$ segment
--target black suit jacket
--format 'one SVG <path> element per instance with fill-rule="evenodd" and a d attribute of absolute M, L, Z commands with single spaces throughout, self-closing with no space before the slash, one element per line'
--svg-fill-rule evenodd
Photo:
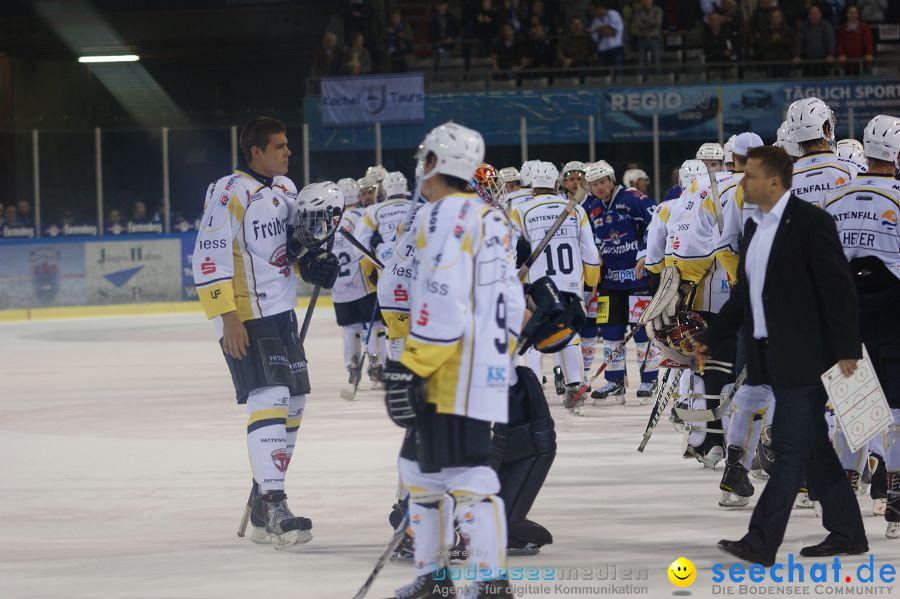
<path fill-rule="evenodd" d="M 742 324 L 746 326 L 745 343 L 747 351 L 748 383 L 753 384 L 771 384 L 779 387 L 820 383 L 820 376 L 840 359 L 861 358 L 856 291 L 850 268 L 842 249 L 832 217 L 827 212 L 791 194 L 775 235 L 767 269 L 763 292 L 763 300 L 768 336 L 763 354 L 753 336 L 753 318 L 745 270 L 747 248 L 756 230 L 755 220 L 747 219 L 740 247 L 738 282 L 729 299 L 704 335 L 704 341 L 713 352 L 738 331 Z M 763 359 L 769 378 L 764 378 Z"/>

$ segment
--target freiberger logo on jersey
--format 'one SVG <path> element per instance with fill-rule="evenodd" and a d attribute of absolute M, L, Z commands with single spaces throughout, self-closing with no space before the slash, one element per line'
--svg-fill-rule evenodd
<path fill-rule="evenodd" d="M 290 268 L 286 253 L 286 245 L 280 245 L 271 255 L 268 260 L 269 264 L 279 269 L 279 274 L 285 277 L 289 276 Z"/>
<path fill-rule="evenodd" d="M 264 239 L 286 234 L 286 228 L 287 218 L 274 218 L 266 222 L 261 223 L 257 220 L 253 220 L 252 222 L 254 234 L 254 240 L 258 240 L 260 236 Z"/>
<path fill-rule="evenodd" d="M 277 469 L 281 472 L 285 472 L 288 468 L 290 462 L 290 458 L 287 454 L 286 449 L 280 447 L 271 453 L 271 458 L 273 462 Z"/>

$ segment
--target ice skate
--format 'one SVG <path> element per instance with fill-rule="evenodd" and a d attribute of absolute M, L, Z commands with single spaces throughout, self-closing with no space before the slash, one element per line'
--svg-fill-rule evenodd
<path fill-rule="evenodd" d="M 391 599 L 435 599 L 439 598 L 443 599 L 453 595 L 456 590 L 452 581 L 448 579 L 446 571 L 444 571 L 439 578 L 432 572 L 418 577 L 411 583 L 397 590 Z"/>
<path fill-rule="evenodd" d="M 412 537 L 407 533 L 405 533 L 403 538 L 390 556 L 390 561 L 405 562 L 412 562 L 414 558 L 414 546 Z"/>
<path fill-rule="evenodd" d="M 884 516 L 886 511 L 887 503 L 887 498 L 877 498 L 873 500 L 872 515 L 875 516 Z"/>
<path fill-rule="evenodd" d="M 762 467 L 759 460 L 758 456 L 755 454 L 753 460 L 751 464 L 751 469 L 749 474 L 751 478 L 755 480 L 762 481 L 768 480 L 769 476 Z"/>
<path fill-rule="evenodd" d="M 351 364 L 347 366 L 349 375 L 348 380 L 349 384 L 355 387 L 358 385 L 361 379 L 361 365 L 359 356 L 353 356 L 351 360 Z"/>
<path fill-rule="evenodd" d="M 380 390 L 384 389 L 383 376 L 383 365 L 373 362 L 368 369 L 367 373 L 371 382 L 371 390 Z"/>
<path fill-rule="evenodd" d="M 251 520 L 253 527 L 251 534 L 251 540 L 256 543 L 273 545 L 275 549 L 291 551 L 299 545 L 309 542 L 312 538 L 311 530 L 312 524 L 308 518 L 294 516 L 287 505 L 286 496 L 283 491 L 273 491 L 257 496 L 254 500 L 251 515 Z M 262 522 L 262 527 L 258 526 Z"/>
<path fill-rule="evenodd" d="M 798 494 L 794 507 L 801 509 L 809 509 L 813 508 L 813 501 L 809 497 L 808 490 L 804 486 Z"/>
<path fill-rule="evenodd" d="M 593 405 L 599 407 L 621 405 L 625 405 L 625 387 L 624 380 L 611 381 L 602 387 L 591 393 L 591 397 L 593 400 Z"/>
<path fill-rule="evenodd" d="M 566 385 L 564 376 L 561 367 L 555 366 L 553 369 L 555 390 L 557 395 L 560 396 L 564 395 L 566 392 Z"/>
<path fill-rule="evenodd" d="M 732 444 L 728 449 L 725 470 L 719 486 L 723 493 L 719 503 L 720 507 L 742 507 L 748 505 L 750 497 L 754 494 L 754 488 L 749 479 L 748 473 L 741 461 L 744 452 L 741 447 Z"/>
<path fill-rule="evenodd" d="M 640 405 L 646 405 L 649 401 L 651 397 L 653 397 L 657 389 L 657 380 L 652 382 L 645 382 L 641 383 L 635 395 L 639 398 Z"/>

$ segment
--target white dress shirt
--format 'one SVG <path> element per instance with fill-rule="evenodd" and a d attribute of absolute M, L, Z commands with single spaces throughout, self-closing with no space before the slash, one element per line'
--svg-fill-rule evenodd
<path fill-rule="evenodd" d="M 753 337 L 757 339 L 768 338 L 768 333 L 764 309 L 763 292 L 769 259 L 775 235 L 779 225 L 790 195 L 790 190 L 782 196 L 768 213 L 764 213 L 760 207 L 751 217 L 758 226 L 748 246 L 745 267 L 753 320 Z"/>

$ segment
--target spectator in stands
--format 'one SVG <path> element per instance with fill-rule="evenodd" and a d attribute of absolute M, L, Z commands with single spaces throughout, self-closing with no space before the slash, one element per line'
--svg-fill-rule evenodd
<path fill-rule="evenodd" d="M 403 20 L 401 10 L 395 9 L 391 11 L 387 32 L 387 48 L 389 63 L 389 70 L 392 72 L 407 72 L 408 66 L 406 57 L 413 53 L 413 33 L 409 24 Z"/>
<path fill-rule="evenodd" d="M 704 51 L 707 63 L 720 63 L 735 62 L 740 60 L 740 45 L 738 32 L 724 17 L 717 12 L 713 12 L 708 17 L 708 22 L 704 26 Z"/>
<path fill-rule="evenodd" d="M 763 60 L 759 55 L 759 52 L 762 36 L 768 32 L 772 24 L 772 14 L 775 10 L 779 10 L 776 4 L 775 0 L 761 0 L 747 21 L 749 34 L 749 40 L 757 58 Z M 784 15 L 782 11 L 782 22 L 784 19 Z M 793 43 L 793 38 L 790 42 Z"/>
<path fill-rule="evenodd" d="M 499 14 L 494 8 L 492 0 L 481 0 L 480 7 L 474 17 L 473 34 L 478 43 L 478 52 L 479 56 L 486 56 L 492 49 L 497 40 L 501 20 Z"/>
<path fill-rule="evenodd" d="M 147 213 L 146 207 L 144 202 L 138 201 L 133 204 L 132 219 L 128 222 L 135 224 L 145 224 L 150 222 Z"/>
<path fill-rule="evenodd" d="M 5 208 L 4 213 L 4 219 L 2 225 L 10 227 L 16 227 L 21 226 L 18 220 L 18 215 L 16 205 L 10 204 Z"/>
<path fill-rule="evenodd" d="M 720 5 L 715 12 L 721 21 L 722 25 L 728 25 L 733 29 L 740 34 L 743 30 L 744 26 L 744 22 L 737 0 L 722 0 Z"/>
<path fill-rule="evenodd" d="M 528 44 L 528 68 L 552 68 L 555 64 L 556 55 L 553 43 L 547 36 L 547 32 L 544 26 L 539 23 L 533 23 L 528 35 L 529 39 Z"/>
<path fill-rule="evenodd" d="M 510 23 L 504 23 L 500 29 L 500 37 L 495 43 L 491 56 L 492 67 L 494 71 L 518 71 L 527 66 L 528 62 L 526 54 L 526 49 L 522 41 L 518 37 Z"/>
<path fill-rule="evenodd" d="M 527 30 L 529 25 L 528 10 L 528 3 L 524 0 L 505 0 L 501 12 L 501 19 L 511 24 L 516 33 L 523 33 Z"/>
<path fill-rule="evenodd" d="M 830 63 L 834 63 L 836 47 L 835 33 L 831 23 L 824 20 L 821 9 L 814 5 L 809 8 L 807 22 L 800 27 L 795 38 L 793 63 L 820 63 L 818 64 L 804 64 L 804 76 L 826 76 L 830 71 Z M 821 64 L 823 61 L 829 64 Z"/>
<path fill-rule="evenodd" d="M 590 65 L 595 55 L 595 46 L 590 36 L 585 29 L 583 21 L 579 17 L 575 17 L 570 20 L 568 32 L 562 36 L 557 45 L 557 54 L 559 66 L 564 69 Z"/>
<path fill-rule="evenodd" d="M 717 11 L 720 7 L 722 3 L 722 0 L 700 0 L 700 5 L 704 23 L 709 23 L 709 19 L 710 15 Z"/>
<path fill-rule="evenodd" d="M 26 200 L 19 200 L 17 203 L 17 209 L 18 219 L 20 226 L 33 227 L 34 223 L 31 213 L 31 203 Z"/>
<path fill-rule="evenodd" d="M 549 13 L 547 12 L 545 3 L 541 0 L 535 0 L 533 1 L 530 13 L 529 22 L 533 24 L 536 20 L 546 28 L 544 29 L 548 29 L 552 26 L 552 22 Z"/>
<path fill-rule="evenodd" d="M 662 29 L 663 13 L 661 8 L 653 4 L 653 0 L 640 0 L 633 10 L 630 31 L 636 41 L 641 66 L 650 63 L 659 67 L 662 48 Z"/>
<path fill-rule="evenodd" d="M 435 6 L 435 12 L 430 21 L 430 33 L 436 60 L 439 59 L 447 53 L 451 51 L 459 35 L 459 25 L 457 20 L 453 14 L 449 12 L 449 4 L 447 0 L 439 0 Z"/>
<path fill-rule="evenodd" d="M 314 55 L 312 71 L 314 76 L 318 77 L 331 76 L 340 74 L 344 65 L 343 50 L 338 46 L 336 33 L 329 31 L 323 36 L 323 42 L 316 50 Z"/>
<path fill-rule="evenodd" d="M 864 63 L 864 71 L 869 72 L 873 60 L 875 48 L 871 30 L 867 24 L 859 19 L 860 13 L 856 6 L 848 6 L 845 11 L 845 23 L 837 30 L 837 49 L 838 61 L 844 65 L 844 72 L 848 74 L 860 74 L 860 58 Z"/>
<path fill-rule="evenodd" d="M 114 209 L 110 211 L 106 224 L 106 233 L 113 235 L 118 235 L 126 231 L 120 210 Z"/>
<path fill-rule="evenodd" d="M 350 47 L 346 50 L 346 64 L 345 69 L 348 74 L 355 75 L 366 75 L 372 73 L 372 59 L 368 49 L 365 48 L 365 39 L 363 33 L 357 32 L 352 35 Z"/>
<path fill-rule="evenodd" d="M 617 67 L 621 66 L 624 60 L 624 48 L 623 43 L 624 23 L 619 12 L 608 7 L 606 0 L 593 0 L 591 7 L 593 18 L 590 28 L 591 35 L 597 46 L 598 60 L 600 65 Z"/>
<path fill-rule="evenodd" d="M 379 23 L 377 18 L 377 13 L 370 0 L 350 0 L 343 14 L 345 30 L 344 35 L 345 40 L 352 40 L 355 33 L 362 33 L 367 41 L 376 42 L 378 38 Z M 369 50 L 377 55 L 377 50 L 374 46 L 370 46 Z"/>
<path fill-rule="evenodd" d="M 885 21 L 886 11 L 888 7 L 888 0 L 860 0 L 856 3 L 860 13 L 859 17 L 864 21 L 870 23 L 881 23 Z"/>
<path fill-rule="evenodd" d="M 577 17 L 581 19 L 583 23 L 587 22 L 588 12 L 589 12 L 590 0 L 564 0 L 560 13 L 561 21 L 557 30 L 561 33 L 564 31 L 573 18 Z M 548 33 L 551 30 L 547 29 Z"/>
<path fill-rule="evenodd" d="M 788 62 L 793 58 L 794 32 L 785 22 L 783 12 L 776 7 L 770 14 L 770 23 L 761 30 L 752 33 L 755 40 L 755 54 L 757 59 L 764 61 L 771 61 Z M 788 73 L 787 65 L 770 65 L 765 68 L 770 77 L 782 77 Z"/>

